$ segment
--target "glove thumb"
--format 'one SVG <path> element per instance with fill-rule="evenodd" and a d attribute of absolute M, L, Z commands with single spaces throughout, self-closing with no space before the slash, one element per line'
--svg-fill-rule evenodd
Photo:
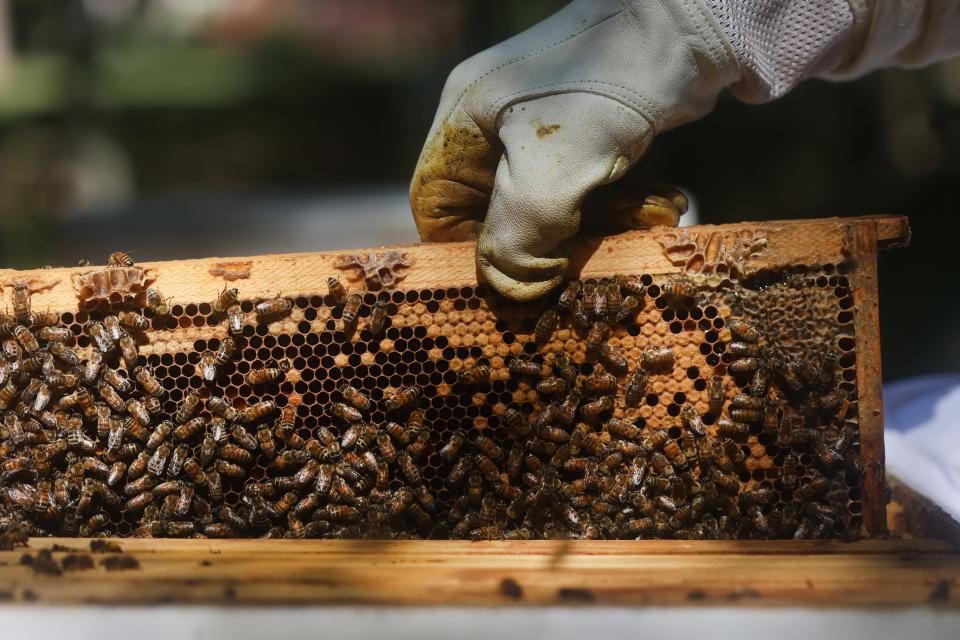
<path fill-rule="evenodd" d="M 477 245 L 478 268 L 490 284 L 507 297 L 520 301 L 538 298 L 557 286 L 563 278 L 569 264 L 567 241 L 579 231 L 582 199 L 595 187 L 618 179 L 644 152 L 653 133 L 647 121 L 635 111 L 612 99 L 594 94 L 581 92 L 550 95 L 513 105 L 503 112 L 498 123 L 498 134 L 504 146 L 504 152 L 497 167 L 489 208 Z"/>

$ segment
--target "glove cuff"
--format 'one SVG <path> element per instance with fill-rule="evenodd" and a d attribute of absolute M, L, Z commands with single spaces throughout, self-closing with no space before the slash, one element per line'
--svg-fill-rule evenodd
<path fill-rule="evenodd" d="M 737 59 L 719 24 L 700 0 L 581 0 L 572 3 L 539 26 L 556 22 L 543 38 L 537 38 L 537 28 L 515 38 L 524 45 L 516 56 L 476 74 L 485 81 L 468 95 L 466 109 L 485 128 L 494 129 L 497 118 L 511 105 L 551 94 L 581 92 L 592 93 L 613 99 L 636 111 L 649 123 L 654 134 L 694 120 L 709 112 L 720 92 L 741 77 Z M 511 40 L 496 48 L 510 51 Z M 502 91 L 515 86 L 516 91 Z"/>
<path fill-rule="evenodd" d="M 782 96 L 804 79 L 831 71 L 844 62 L 864 30 L 857 13 L 850 6 L 860 7 L 864 0 L 702 0 L 719 24 L 734 50 L 742 72 L 741 80 L 730 87 L 735 96 L 744 101 L 754 103 L 767 102 Z"/>

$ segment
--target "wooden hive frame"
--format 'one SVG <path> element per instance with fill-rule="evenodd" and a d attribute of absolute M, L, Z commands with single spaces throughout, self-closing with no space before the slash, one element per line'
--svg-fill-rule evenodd
<path fill-rule="evenodd" d="M 602 602 L 606 603 L 771 602 L 894 603 L 953 602 L 958 563 L 947 543 L 867 541 L 850 544 L 830 542 L 712 542 L 674 541 L 558 543 L 553 541 L 504 543 L 333 541 L 205 541 L 123 541 L 123 545 L 139 559 L 143 572 L 94 571 L 49 578 L 8 562 L 0 570 L 0 592 L 15 600 L 118 602 L 168 601 L 465 603 L 469 604 Z M 884 477 L 876 258 L 878 249 L 904 245 L 910 236 L 906 218 L 890 216 L 869 217 L 693 227 L 682 230 L 694 251 L 668 252 L 678 244 L 675 230 L 663 229 L 599 239 L 582 239 L 574 248 L 571 272 L 582 278 L 602 278 L 614 273 L 641 273 L 670 277 L 712 266 L 728 238 L 763 238 L 757 250 L 744 253 L 737 268 L 752 273 L 802 266 L 848 263 L 856 350 L 856 381 L 862 475 L 862 533 L 871 538 L 887 534 L 886 486 Z M 317 295 L 329 275 L 345 276 L 335 265 L 341 252 L 212 259 L 140 264 L 156 273 L 155 285 L 176 304 L 201 304 L 225 287 L 223 269 L 249 269 L 249 276 L 234 282 L 246 300 Z M 400 289 L 453 289 L 477 286 L 472 243 L 394 247 L 416 263 L 407 271 Z M 72 314 L 78 310 L 73 277 L 89 267 L 16 272 L 0 269 L 0 284 L 31 279 L 38 289 L 32 299 L 34 308 Z M 800 580 L 811 579 L 807 554 L 820 554 L 824 583 L 807 595 L 796 592 Z M 30 546 L 84 548 L 84 541 L 35 538 Z M 176 331 L 189 334 L 189 342 L 209 334 L 204 326 L 180 328 L 161 337 L 177 343 Z M 321 584 L 287 565 L 288 560 L 311 571 L 337 575 Z M 790 577 L 784 582 L 762 566 L 778 557 Z M 690 580 L 711 567 L 720 568 L 720 582 Z M 400 563 L 397 588 L 390 588 L 388 563 Z M 745 565 L 753 568 L 731 585 L 729 573 Z M 198 567 L 215 566 L 207 578 L 191 581 Z M 909 569 L 899 574 L 891 571 L 905 557 L 911 558 Z M 883 588 L 870 591 L 871 580 L 878 570 Z M 906 587 L 895 595 L 888 588 L 898 580 Z M 131 578 L 145 587 L 130 590 Z"/>

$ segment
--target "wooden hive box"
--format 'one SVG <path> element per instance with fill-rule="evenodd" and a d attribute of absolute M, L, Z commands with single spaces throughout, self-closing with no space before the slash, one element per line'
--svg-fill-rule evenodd
<path fill-rule="evenodd" d="M 303 544 L 313 544 L 310 558 L 326 570 L 342 556 L 351 587 L 334 600 L 432 602 L 427 574 L 416 596 L 363 595 L 375 580 L 377 558 L 445 554 L 451 571 L 492 563 L 506 549 L 527 549 L 529 567 L 570 552 L 588 567 L 661 553 L 704 553 L 705 568 L 725 553 L 764 553 L 763 538 L 877 538 L 887 535 L 876 274 L 877 249 L 906 244 L 909 234 L 906 218 L 889 216 L 660 229 L 578 242 L 570 274 L 589 285 L 622 274 L 645 290 L 636 310 L 614 325 L 607 342 L 627 359 L 611 409 L 556 438 L 539 428 L 521 437 L 507 412 L 517 410 L 529 429 L 548 404 L 539 380 L 550 375 L 555 353 L 567 354 L 579 371 L 579 386 L 602 373 L 567 313 L 546 341 L 535 340 L 535 325 L 557 297 L 521 306 L 496 297 L 477 280 L 472 243 L 384 248 L 353 252 L 361 269 L 340 268 L 343 253 L 316 253 L 139 264 L 134 275 L 90 267 L 0 273 L 9 305 L 17 282 L 30 286 L 32 310 L 58 313 L 81 359 L 93 349 L 87 327 L 120 310 L 143 310 L 143 295 L 80 304 L 78 289 L 121 279 L 156 288 L 169 298 L 170 316 L 146 312 L 150 327 L 137 333 L 138 359 L 124 367 L 119 353 L 107 355 L 107 366 L 128 369 L 149 364 L 166 391 L 147 431 L 129 432 L 111 448 L 92 417 L 81 426 L 94 447 L 86 454 L 73 443 L 44 466 L 7 475 L 3 482 L 3 508 L 34 522 L 34 534 L 92 534 L 126 537 L 132 534 L 236 536 L 282 535 L 312 521 L 306 532 L 323 537 L 543 538 L 598 537 L 748 538 L 755 542 L 579 542 L 574 548 L 555 541 L 486 543 L 488 547 L 452 542 L 205 542 L 203 549 L 265 559 L 267 573 L 302 560 Z M 136 479 L 121 477 L 115 486 L 119 504 L 77 484 L 66 507 L 36 508 L 35 481 L 52 480 L 84 456 L 132 465 L 138 452 L 157 453 L 141 441 L 191 395 L 224 397 L 239 411 L 267 400 L 296 412 L 295 437 L 285 442 L 273 438 L 285 467 L 255 447 L 234 478 L 224 449 L 243 443 L 224 441 L 212 460 L 205 460 L 203 430 L 169 442 L 221 477 L 223 503 L 244 515 L 245 525 L 222 515 L 219 497 L 196 475 L 161 473 L 154 485 L 154 512 L 123 503 L 138 493 L 123 490 Z M 333 597 L 326 587 L 272 597 L 254 584 L 261 574 L 233 566 L 190 597 L 216 601 L 235 597 L 242 582 L 246 601 L 305 601 Z M 224 316 L 210 307 L 221 291 L 237 286 L 244 323 L 236 354 L 211 384 L 201 379 L 201 354 L 218 350 L 228 333 Z M 330 411 L 345 381 L 371 397 L 369 442 L 311 449 L 329 431 L 342 441 L 349 426 Z M 770 360 L 770 383 L 754 389 L 778 421 L 744 418 L 740 433 L 717 433 L 735 408 L 747 407 L 754 373 L 732 373 L 730 365 L 755 355 Z M 366 460 L 365 451 L 384 457 L 374 438 L 408 422 L 409 412 L 390 411 L 385 400 L 410 384 L 423 389 L 417 404 L 427 428 L 408 443 L 394 431 L 395 458 Z M 77 599 L 74 577 L 52 582 L 21 566 L 6 572 L 13 598 Z M 122 579 L 99 570 L 76 575 L 89 599 L 145 601 L 173 593 L 162 586 L 126 593 Z M 193 541 L 124 541 L 124 545 L 147 554 L 164 552 L 163 571 L 197 566 Z M 673 363 L 650 371 L 638 406 L 626 406 L 623 388 L 648 351 L 663 347 L 673 350 Z M 326 287 L 331 275 L 364 295 L 357 327 L 344 331 L 342 310 Z M 519 589 L 532 603 L 596 598 L 595 590 L 551 585 L 544 592 Z M 314 497 L 323 468 L 306 471 L 305 449 L 337 471 L 333 494 Z M 292 365 L 277 384 L 249 385 L 247 373 L 286 360 Z M 244 492 L 269 484 L 276 489 L 269 502 L 258 515 L 245 512 Z M 510 581 L 500 576 L 478 602 L 518 599 Z M 257 319 L 254 305 L 280 296 L 293 304 L 290 311 Z M 388 300 L 386 328 L 378 337 L 370 333 L 370 311 L 378 299 Z M 746 321 L 764 334 L 758 343 L 736 339 L 730 329 L 731 320 Z M 470 481 L 449 478 L 462 458 L 475 467 L 479 490 L 471 496 Z M 723 379 L 723 410 L 713 416 L 707 394 L 713 375 Z M 490 381 L 463 385 L 458 375 L 480 364 L 491 368 Z M 825 544 L 789 541 L 769 553 L 804 554 Z M 409 265 L 395 270 L 362 269 L 393 253 Z M 704 436 L 690 436 L 684 417 L 691 406 L 704 423 Z M 604 466 L 593 482 L 569 459 L 579 457 Z M 616 497 L 616 482 L 642 466 L 639 484 Z M 467 437 L 458 455 L 447 459 L 439 453 L 460 432 Z M 538 375 L 518 375 L 509 365 L 520 358 L 533 361 Z M 7 432 L 6 460 L 51 444 L 11 446 Z M 814 375 L 833 354 L 837 370 L 825 383 Z M 518 495 L 546 494 L 522 504 L 537 517 L 516 516 Z M 944 553 L 944 545 L 918 542 L 905 552 Z M 71 510 L 80 496 L 95 494 L 73 525 Z M 509 465 L 515 447 L 527 455 L 519 472 Z M 785 480 L 784 461 L 795 458 L 797 480 Z M 660 428 L 677 449 L 647 439 Z M 188 498 L 186 513 L 175 515 L 174 497 Z M 206 428 L 213 415 L 202 402 L 198 414 Z M 637 433 L 621 434 L 610 424 L 632 425 Z M 882 553 L 882 544 L 864 547 L 856 553 Z M 128 397 L 147 399 L 137 384 Z M 692 288 L 671 296 L 678 281 Z M 182 493 L 183 485 L 195 486 L 195 497 Z M 93 464 L 86 475 L 102 481 Z M 417 470 L 404 469 L 407 455 Z"/>

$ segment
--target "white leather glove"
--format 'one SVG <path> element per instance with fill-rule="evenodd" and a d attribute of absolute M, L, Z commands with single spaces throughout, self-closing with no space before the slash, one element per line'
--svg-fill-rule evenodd
<path fill-rule="evenodd" d="M 736 59 L 717 22 L 698 0 L 577 0 L 531 29 L 461 63 L 449 77 L 411 185 L 411 204 L 421 237 L 426 241 L 458 240 L 478 236 L 477 261 L 481 273 L 500 293 L 520 301 L 542 296 L 560 282 L 568 265 L 566 241 L 581 228 L 581 202 L 593 188 L 618 179 L 643 155 L 655 134 L 706 115 L 721 90 L 741 77 Z M 613 196 L 615 220 L 593 221 L 621 227 L 645 228 L 655 224 L 675 225 L 686 204 L 677 192 L 632 203 Z M 598 215 L 586 209 L 583 216 Z"/>

